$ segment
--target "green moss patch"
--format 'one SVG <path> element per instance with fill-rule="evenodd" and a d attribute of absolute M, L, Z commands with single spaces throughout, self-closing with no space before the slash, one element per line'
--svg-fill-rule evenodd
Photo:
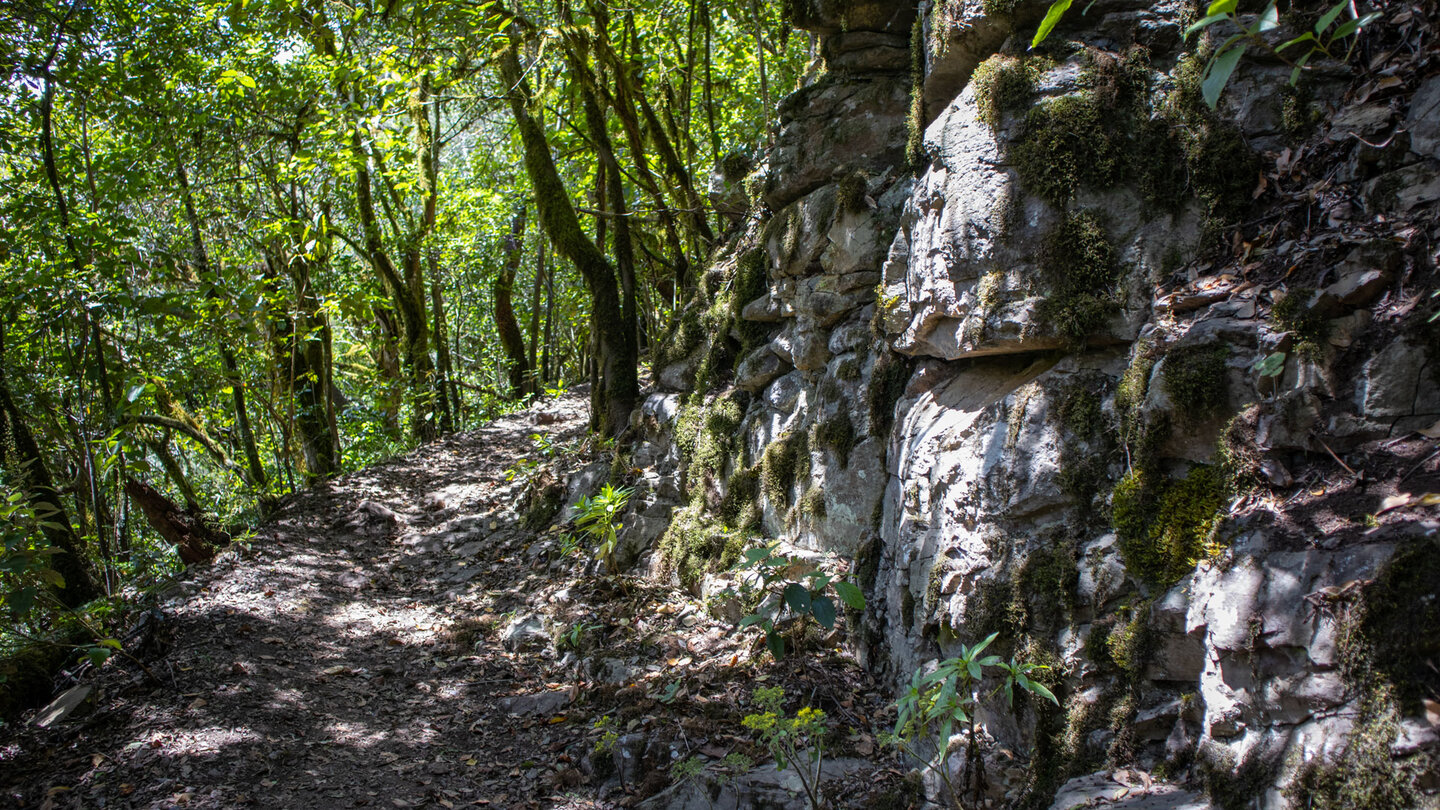
<path fill-rule="evenodd" d="M 910 362 L 906 359 L 883 350 L 877 357 L 872 369 L 871 378 L 866 390 L 866 403 L 870 421 L 870 436 L 885 436 L 893 423 L 895 406 L 903 395 L 911 373 Z"/>
<path fill-rule="evenodd" d="M 834 453 L 842 469 L 848 467 L 850 454 L 859 439 L 847 408 L 842 405 L 835 415 L 817 424 L 815 428 L 814 444 Z"/>
<path fill-rule="evenodd" d="M 981 119 L 994 128 L 998 127 L 1003 116 L 1024 110 L 1034 98 L 1039 77 L 1050 66 L 1047 60 L 1022 59 L 997 53 L 981 63 L 972 74 L 971 83 L 975 89 L 975 97 Z"/>
<path fill-rule="evenodd" d="M 1115 250 L 1100 219 L 1091 211 L 1066 217 L 1049 235 L 1041 253 L 1041 272 L 1048 293 L 1039 308 L 1038 314 L 1072 350 L 1083 348 L 1088 338 L 1103 329 L 1120 308 L 1119 288 L 1123 275 Z"/>
<path fill-rule="evenodd" d="M 1425 539 L 1412 542 L 1398 549 L 1381 574 L 1363 590 L 1361 602 L 1352 609 L 1346 640 L 1348 659 L 1364 661 L 1369 675 L 1379 675 L 1393 685 L 1395 699 L 1404 711 L 1418 714 L 1422 709 L 1422 700 L 1440 695 L 1440 634 L 1432 631 L 1416 632 L 1421 628 L 1440 628 L 1440 540 Z"/>
<path fill-rule="evenodd" d="M 1274 303 L 1271 309 L 1271 317 L 1277 326 L 1293 334 L 1295 338 L 1295 351 L 1308 358 L 1318 356 L 1324 344 L 1328 332 L 1329 322 L 1323 315 L 1312 308 L 1310 303 L 1314 296 L 1314 290 L 1306 288 L 1295 288 L 1290 290 L 1279 300 Z"/>
<path fill-rule="evenodd" d="M 1399 762 L 1392 756 L 1391 747 L 1399 734 L 1399 716 L 1389 687 L 1379 686 L 1368 691 L 1361 701 L 1355 726 L 1340 756 L 1331 762 L 1314 761 L 1306 763 L 1299 777 L 1286 793 L 1294 805 L 1321 810 L 1350 810 L 1355 807 L 1370 810 L 1402 810 L 1418 807 L 1421 794 L 1417 784 L 1424 769 L 1420 761 Z M 1424 635 L 1417 626 L 1404 628 L 1412 635 Z"/>
<path fill-rule="evenodd" d="M 1218 542 L 1213 535 L 1222 517 L 1230 492 L 1229 480 L 1217 466 L 1197 466 L 1183 478 L 1167 479 L 1153 471 L 1133 469 L 1118 482 L 1112 494 L 1112 519 L 1127 569 L 1145 581 L 1163 588 L 1173 584 L 1194 568 L 1196 563 L 1218 551 Z"/>
<path fill-rule="evenodd" d="M 682 585 L 692 592 L 697 592 L 705 575 L 729 569 L 739 561 L 745 542 L 745 533 L 728 528 L 707 516 L 702 507 L 692 505 L 673 510 L 671 523 L 659 543 L 661 573 L 676 575 Z"/>
<path fill-rule="evenodd" d="M 761 481 L 766 498 L 777 508 L 791 505 L 793 489 L 808 477 L 810 470 L 809 445 L 807 431 L 797 430 L 771 443 L 764 452 L 761 463 Z"/>
<path fill-rule="evenodd" d="M 1228 377 L 1225 365 L 1231 351 L 1227 343 L 1211 343 L 1177 347 L 1166 354 L 1162 368 L 1162 386 L 1178 413 L 1188 419 L 1203 419 L 1218 415 L 1228 402 Z"/>

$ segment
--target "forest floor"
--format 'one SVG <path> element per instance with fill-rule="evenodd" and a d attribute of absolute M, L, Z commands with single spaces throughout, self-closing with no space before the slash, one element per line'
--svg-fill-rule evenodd
<path fill-rule="evenodd" d="M 547 402 L 293 496 L 249 539 L 185 573 L 152 613 L 153 636 L 131 651 L 146 667 L 118 654 L 83 680 L 94 689 L 86 709 L 49 728 L 35 727 L 35 712 L 0 732 L 0 803 L 26 808 L 624 807 L 668 786 L 673 763 L 693 756 L 714 770 L 729 752 L 766 759 L 742 724 L 755 685 L 775 684 L 831 717 L 827 754 L 883 758 L 830 790 L 848 806 L 865 806 L 898 788 L 902 769 L 875 744 L 876 728 L 886 726 L 883 693 L 830 638 L 779 662 L 762 657 L 752 636 L 712 617 L 688 594 L 646 577 L 601 577 L 587 560 L 559 554 L 560 526 L 528 532 L 518 511 L 524 480 L 508 481 L 505 471 L 526 457 L 541 461 L 543 433 L 552 446 L 577 446 L 585 437 L 585 401 L 574 395 Z"/>

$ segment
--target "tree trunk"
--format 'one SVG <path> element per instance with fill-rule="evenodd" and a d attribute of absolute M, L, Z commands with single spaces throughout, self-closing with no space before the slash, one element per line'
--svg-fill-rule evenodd
<path fill-rule="evenodd" d="M 537 255 L 529 304 L 529 330 L 527 356 L 532 381 L 531 390 L 535 392 L 539 391 L 541 372 L 538 363 L 537 351 L 539 340 L 541 295 L 542 285 L 546 272 L 545 242 L 540 239 Z"/>
<path fill-rule="evenodd" d="M 511 231 L 505 242 L 504 249 L 505 259 L 492 284 L 492 292 L 495 304 L 494 316 L 499 339 L 508 362 L 507 374 L 511 399 L 519 399 L 529 391 L 530 370 L 527 363 L 525 342 L 513 309 L 513 294 L 514 280 L 522 259 L 522 246 L 527 217 L 525 208 L 521 207 L 513 217 Z"/>
<path fill-rule="evenodd" d="M 454 433 L 458 409 L 451 399 L 453 368 L 447 337 L 447 327 L 441 279 L 436 252 L 432 249 L 429 255 L 430 273 L 430 292 L 434 339 L 436 350 L 437 372 L 435 381 L 437 405 L 440 421 L 439 430 L 444 434 Z"/>
<path fill-rule="evenodd" d="M 181 509 L 161 493 L 143 482 L 132 478 L 127 478 L 125 490 L 131 501 L 137 505 L 157 534 L 176 547 L 182 562 L 188 565 L 207 561 L 214 558 L 216 547 L 228 539 L 206 525 L 200 516 Z"/>
<path fill-rule="evenodd" d="M 220 351 L 224 375 L 230 387 L 243 449 L 246 458 L 250 483 L 258 490 L 263 491 L 267 483 L 267 477 L 258 452 L 248 413 L 244 383 L 239 372 L 235 354 L 228 346 L 222 343 Z M 212 274 L 200 228 L 198 215 L 193 200 L 186 170 L 177 148 L 174 158 L 192 243 L 193 259 L 201 282 L 208 285 L 206 299 L 215 299 L 219 297 L 218 290 L 219 279 Z"/>
<path fill-rule="evenodd" d="M 501 78 L 510 90 L 508 100 L 521 137 L 527 170 L 534 188 L 540 220 L 557 252 L 571 261 L 580 273 L 590 293 L 595 331 L 604 372 L 605 391 L 604 412 L 600 421 L 606 433 L 617 434 L 626 426 L 638 396 L 637 360 L 632 346 L 627 350 L 621 306 L 614 270 L 603 254 L 583 231 L 553 159 L 543 126 L 531 108 L 533 102 L 515 47 L 509 47 L 500 52 Z"/>

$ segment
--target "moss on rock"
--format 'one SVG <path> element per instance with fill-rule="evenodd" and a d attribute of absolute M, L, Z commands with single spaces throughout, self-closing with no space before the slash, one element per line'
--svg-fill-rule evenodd
<path fill-rule="evenodd" d="M 1080 349 L 1095 332 L 1101 331 L 1121 307 L 1117 292 L 1122 273 L 1115 249 L 1097 215 L 1090 211 L 1066 217 L 1049 235 L 1041 253 L 1041 272 L 1049 293 L 1041 303 L 1038 314 L 1071 349 Z"/>
<path fill-rule="evenodd" d="M 1213 537 L 1230 493 L 1229 480 L 1217 466 L 1196 466 L 1184 478 L 1168 479 L 1151 470 L 1133 469 L 1118 482 L 1112 494 L 1112 520 L 1127 569 L 1142 580 L 1163 587 L 1173 584 L 1195 567 L 1196 563 L 1218 551 L 1218 541 Z"/>
<path fill-rule="evenodd" d="M 1166 353 L 1162 369 L 1162 386 L 1178 413 L 1186 419 L 1196 420 L 1217 416 L 1228 402 L 1228 377 L 1225 365 L 1231 351 L 1227 343 L 1209 343 L 1177 347 Z"/>

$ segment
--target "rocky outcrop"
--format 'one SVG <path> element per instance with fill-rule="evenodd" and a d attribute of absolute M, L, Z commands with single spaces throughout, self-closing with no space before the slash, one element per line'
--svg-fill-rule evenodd
<path fill-rule="evenodd" d="M 678 509 L 656 545 L 636 544 L 655 572 L 700 587 L 735 558 L 731 538 L 764 536 L 848 558 L 871 603 L 851 634 L 860 656 L 901 683 L 930 662 L 993 632 L 1001 652 L 1042 664 L 1062 706 L 1013 712 L 998 699 L 981 707 L 996 802 L 1061 808 L 1131 796 L 1144 807 L 1406 806 L 1436 802 L 1440 676 L 1402 661 L 1440 663 L 1437 644 L 1406 630 L 1438 619 L 1437 530 L 1425 492 L 1440 491 L 1432 439 L 1440 433 L 1439 331 L 1432 327 L 1440 92 L 1421 64 L 1376 50 L 1392 81 L 1322 66 L 1297 93 L 1285 90 L 1289 69 L 1246 58 L 1215 113 L 1198 101 L 1202 59 L 1185 50 L 1183 5 L 1104 0 L 1066 20 L 1048 51 L 1021 48 L 1044 6 L 961 0 L 918 4 L 815 2 L 792 4 L 795 23 L 816 33 L 830 72 L 782 103 L 778 140 L 750 180 L 758 215 L 718 257 L 689 315 L 693 326 L 640 416 L 636 464 L 655 468 L 646 540 Z M 912 134 L 926 164 L 912 172 L 903 147 Z"/>

